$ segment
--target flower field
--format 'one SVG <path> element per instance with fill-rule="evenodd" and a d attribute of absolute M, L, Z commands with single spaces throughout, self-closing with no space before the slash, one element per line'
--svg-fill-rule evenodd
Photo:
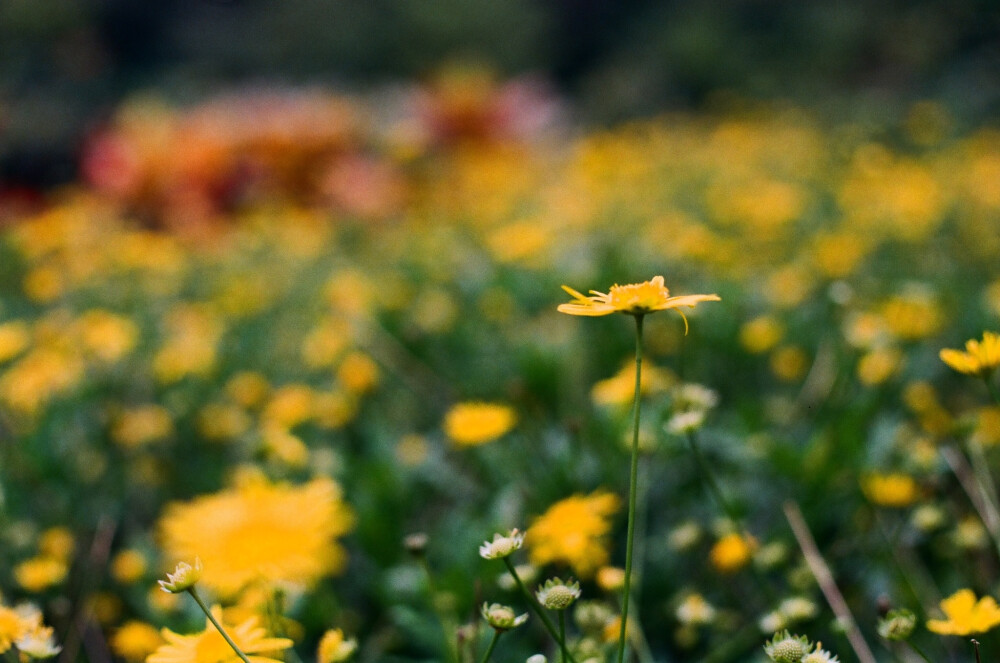
<path fill-rule="evenodd" d="M 672 661 L 973 661 L 973 636 L 986 659 L 999 656 L 1000 524 L 1000 402 L 994 369 L 1000 361 L 1000 130 L 960 125 L 941 105 L 922 101 L 891 121 L 833 121 L 794 107 L 741 105 L 715 114 L 672 114 L 600 129 L 572 126 L 538 88 L 457 76 L 390 105 L 314 91 L 242 92 L 186 107 L 135 98 L 90 136 L 82 152 L 79 182 L 0 216 L 0 653 L 68 661 L 237 662 L 234 644 L 255 663 L 315 661 L 621 661 Z"/>

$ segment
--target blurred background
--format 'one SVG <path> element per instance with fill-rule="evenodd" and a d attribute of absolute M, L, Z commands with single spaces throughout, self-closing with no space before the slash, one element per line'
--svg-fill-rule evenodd
<path fill-rule="evenodd" d="M 997 114 L 1000 90 L 1000 8 L 989 0 L 786 2 L 739 0 L 725 3 L 648 0 L 294 0 L 164 0 L 154 3 L 125 0 L 3 0 L 0 4 L 0 178 L 6 187 L 46 187 L 74 179 L 83 141 L 126 97 L 154 89 L 175 103 L 197 100 L 234 86 L 288 84 L 320 85 L 342 91 L 367 91 L 427 77 L 448 61 L 480 62 L 506 77 L 532 75 L 548 83 L 584 122 L 607 123 L 668 109 L 700 109 L 732 94 L 742 97 L 790 100 L 825 113 L 889 113 L 922 97 L 946 101 L 950 112 L 975 124 Z"/>

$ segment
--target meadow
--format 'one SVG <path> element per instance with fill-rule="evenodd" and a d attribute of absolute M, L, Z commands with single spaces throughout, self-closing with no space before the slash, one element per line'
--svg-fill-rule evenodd
<path fill-rule="evenodd" d="M 242 91 L 184 107 L 138 96 L 121 107 L 83 149 L 80 181 L 7 214 L 0 236 L 0 646 L 8 659 L 55 656 L 67 662 L 219 663 L 238 659 L 185 590 L 165 592 L 156 581 L 197 571 L 197 593 L 254 661 L 318 661 L 613 661 L 625 630 L 630 661 L 973 661 L 973 636 L 987 659 L 998 657 L 1000 512 L 995 482 L 1000 413 L 994 369 L 1000 360 L 1000 227 L 1000 129 L 962 125 L 939 102 L 919 102 L 895 118 L 834 121 L 797 107 L 734 102 L 714 113 L 674 113 L 603 128 L 577 127 L 532 87 L 459 71 L 392 103 L 316 90 Z M 676 309 L 654 277 L 674 296 L 717 295 Z M 643 320 L 641 379 L 636 381 L 636 320 Z M 620 620 L 628 582 L 632 599 L 626 630 Z M 584 316 L 556 310 L 574 301 Z"/>

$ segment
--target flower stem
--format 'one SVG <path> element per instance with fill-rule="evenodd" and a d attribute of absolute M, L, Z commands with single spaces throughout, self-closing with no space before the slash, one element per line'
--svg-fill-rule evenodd
<path fill-rule="evenodd" d="M 498 630 L 494 630 L 494 633 L 490 643 L 481 660 L 481 663 L 487 663 L 489 660 L 494 650 L 502 632 L 503 631 Z"/>
<path fill-rule="evenodd" d="M 198 594 L 195 587 L 193 585 L 186 590 L 192 597 L 205 614 L 209 620 L 216 628 L 229 645 L 244 663 L 250 663 L 249 659 L 231 638 L 221 624 L 215 617 L 204 603 Z"/>
<path fill-rule="evenodd" d="M 691 450 L 703 479 L 714 499 L 718 505 L 729 519 L 735 524 L 739 526 L 741 522 L 741 518 L 725 497 L 710 467 L 706 461 L 700 449 L 695 432 L 692 430 L 687 432 L 687 439 Z"/>
<path fill-rule="evenodd" d="M 921 648 L 912 642 L 906 640 L 906 644 L 927 663 L 933 663 L 933 661 L 925 654 Z"/>
<path fill-rule="evenodd" d="M 565 610 L 559 610 L 559 624 L 560 642 L 562 657 L 562 663 L 567 663 L 567 650 L 565 642 Z"/>
<path fill-rule="evenodd" d="M 1000 405 L 1000 393 L 990 380 L 990 376 L 984 377 L 984 381 L 993 401 L 995 405 Z"/>
<path fill-rule="evenodd" d="M 507 556 L 502 559 L 515 582 L 515 583 L 527 600 L 530 608 L 541 620 L 546 629 L 553 639 L 562 647 L 564 647 L 564 642 L 557 632 L 555 627 L 545 611 L 534 596 L 527 590 L 519 576 L 514 566 Z M 573 657 L 567 650 L 566 655 L 570 663 L 576 663 Z"/>
<path fill-rule="evenodd" d="M 622 610 L 617 659 L 618 663 L 624 663 L 629 605 L 632 599 L 631 586 L 637 494 L 637 483 L 639 450 L 638 446 L 641 403 L 641 376 L 643 315 L 634 315 L 636 323 L 635 378 L 633 413 L 633 434 L 631 452 L 626 555 Z"/>

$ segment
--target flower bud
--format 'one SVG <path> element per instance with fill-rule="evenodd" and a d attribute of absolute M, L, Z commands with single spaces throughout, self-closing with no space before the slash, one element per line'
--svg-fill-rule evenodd
<path fill-rule="evenodd" d="M 913 612 L 905 609 L 896 609 L 889 611 L 884 618 L 880 619 L 877 626 L 877 630 L 880 636 L 888 640 L 904 640 L 908 638 L 914 630 L 916 622 L 916 617 Z"/>
<path fill-rule="evenodd" d="M 202 576 L 202 565 L 200 559 L 196 557 L 194 567 L 186 562 L 177 563 L 174 573 L 167 573 L 167 580 L 159 580 L 158 582 L 163 590 L 170 593 L 180 593 L 188 590 L 194 586 Z"/>
<path fill-rule="evenodd" d="M 563 610 L 569 607 L 581 594 L 580 586 L 577 582 L 573 581 L 564 582 L 558 578 L 554 578 L 546 581 L 543 585 L 539 587 L 536 593 L 537 600 L 545 607 L 552 610 Z"/>

